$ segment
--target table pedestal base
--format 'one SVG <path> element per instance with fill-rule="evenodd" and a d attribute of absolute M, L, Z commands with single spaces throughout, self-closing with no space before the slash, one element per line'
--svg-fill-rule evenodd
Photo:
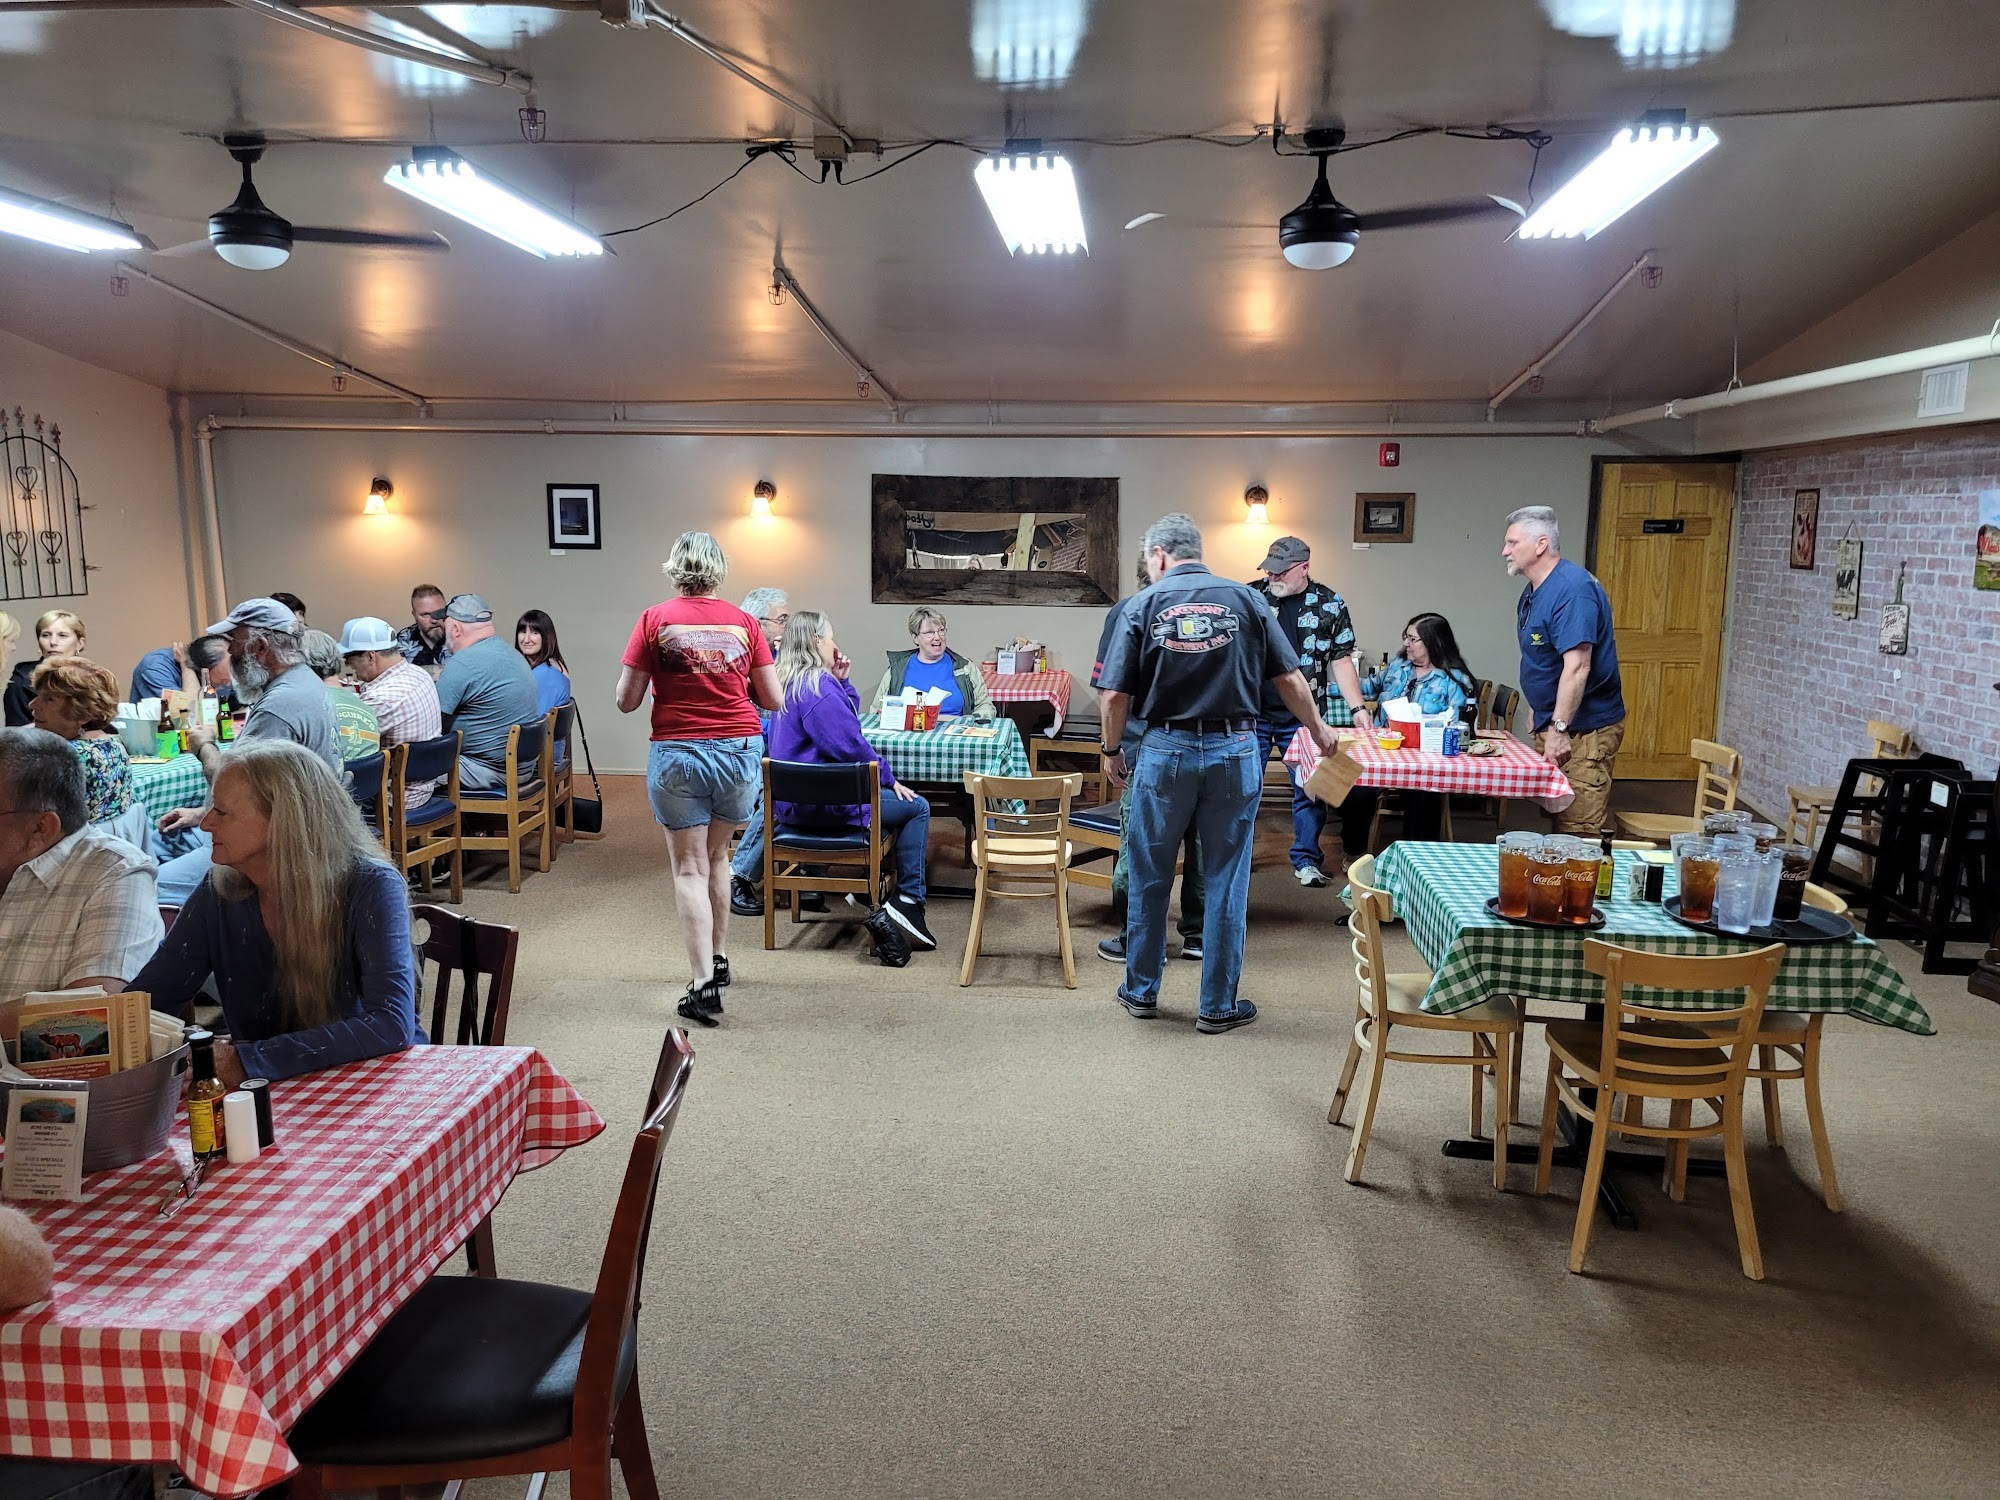
<path fill-rule="evenodd" d="M 1598 1197 L 1600 1209 L 1617 1228 L 1637 1228 L 1637 1218 L 1610 1176 L 1613 1171 L 1645 1172 L 1657 1179 L 1664 1170 L 1664 1155 L 1640 1151 L 1607 1148 Z M 1591 1135 L 1591 1123 L 1577 1119 L 1566 1107 L 1558 1110 L 1558 1132 L 1562 1139 L 1551 1154 L 1554 1166 L 1582 1171 L 1586 1164 Z M 1452 1138 L 1442 1144 L 1442 1155 L 1491 1163 L 1493 1153 L 1492 1141 L 1473 1138 Z M 1722 1176 L 1726 1170 L 1724 1162 L 1707 1158 L 1689 1158 L 1687 1169 L 1689 1176 Z M 1537 1165 L 1539 1158 L 1539 1144 L 1508 1144 L 1509 1164 Z"/>

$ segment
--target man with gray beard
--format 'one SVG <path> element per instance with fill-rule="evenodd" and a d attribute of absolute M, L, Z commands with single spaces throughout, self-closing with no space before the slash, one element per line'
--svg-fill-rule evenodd
<path fill-rule="evenodd" d="M 304 745 L 338 773 L 343 768 L 335 727 L 324 684 L 305 659 L 294 611 L 270 597 L 246 600 L 207 633 L 228 638 L 230 670 L 238 697 L 250 704 L 238 739 L 283 738 Z M 208 811 L 205 807 L 177 809 L 161 818 L 154 850 L 161 858 L 158 899 L 163 906 L 182 906 L 212 868 L 208 835 L 198 827 Z M 189 752 L 198 756 L 211 786 L 227 754 L 212 725 L 190 724 L 187 734 Z"/>

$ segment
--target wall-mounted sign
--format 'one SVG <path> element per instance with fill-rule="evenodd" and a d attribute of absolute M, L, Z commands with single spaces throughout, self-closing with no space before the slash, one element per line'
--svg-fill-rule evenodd
<path fill-rule="evenodd" d="M 1642 534 L 1670 534 L 1675 535 L 1684 534 L 1685 528 L 1684 518 L 1671 518 L 1669 519 L 1647 519 L 1642 521 Z"/>

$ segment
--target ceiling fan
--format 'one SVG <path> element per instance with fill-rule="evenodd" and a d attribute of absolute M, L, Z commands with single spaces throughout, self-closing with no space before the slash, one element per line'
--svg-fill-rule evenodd
<path fill-rule="evenodd" d="M 286 263 L 296 242 L 441 253 L 450 251 L 449 241 L 435 232 L 395 233 L 340 227 L 295 225 L 270 209 L 258 194 L 253 179 L 253 166 L 264 154 L 266 142 L 261 134 L 228 134 L 222 142 L 242 168 L 242 184 L 233 202 L 208 217 L 208 238 L 160 252 L 164 254 L 191 254 L 210 248 L 227 263 L 246 270 L 269 270 Z"/>
<path fill-rule="evenodd" d="M 1525 209 L 1511 200 L 1493 195 L 1358 214 L 1335 197 L 1327 180 L 1327 162 L 1345 140 L 1345 130 L 1338 127 L 1309 128 L 1304 135 L 1305 150 L 1317 159 L 1317 178 L 1306 200 L 1278 221 L 1279 244 L 1286 260 L 1294 266 L 1313 270 L 1333 268 L 1345 263 L 1354 253 L 1362 230 L 1386 230 L 1454 222 L 1507 214 L 1525 219 Z"/>

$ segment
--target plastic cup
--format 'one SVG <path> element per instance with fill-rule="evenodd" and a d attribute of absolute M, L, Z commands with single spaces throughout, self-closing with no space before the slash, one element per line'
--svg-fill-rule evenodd
<path fill-rule="evenodd" d="M 1796 921 L 1801 915 L 1805 893 L 1815 852 L 1810 846 L 1787 844 L 1778 848 L 1781 866 L 1774 916 L 1775 920 Z"/>
<path fill-rule="evenodd" d="M 1677 877 L 1681 915 L 1691 922 L 1705 922 L 1711 918 L 1715 898 L 1719 866 L 1717 854 L 1712 844 L 1706 841 L 1692 841 L 1679 848 L 1677 863 Z"/>
<path fill-rule="evenodd" d="M 1527 918 L 1532 921 L 1553 925 L 1561 922 L 1564 917 L 1567 850 L 1550 840 L 1534 850 L 1530 856 Z"/>
<path fill-rule="evenodd" d="M 1564 918 L 1573 924 L 1587 925 L 1592 917 L 1601 855 L 1600 848 L 1586 840 L 1571 838 L 1567 852 L 1565 871 Z"/>
<path fill-rule="evenodd" d="M 1773 825 L 1766 823 L 1750 822 L 1741 831 L 1755 838 L 1758 852 L 1763 852 L 1781 842 L 1781 831 Z"/>
<path fill-rule="evenodd" d="M 1530 857 L 1542 841 L 1541 835 L 1517 831 L 1500 835 L 1497 841 L 1499 868 L 1498 893 L 1498 909 L 1501 915 L 1516 918 L 1525 918 L 1528 914 Z"/>
<path fill-rule="evenodd" d="M 1731 811 L 1711 813 L 1705 816 L 1703 822 L 1703 833 L 1710 837 L 1720 833 L 1731 833 L 1740 832 L 1754 820 L 1748 811 Z"/>
<path fill-rule="evenodd" d="M 1748 854 L 1758 852 L 1755 837 L 1747 833 L 1737 832 L 1715 834 L 1710 841 L 1720 854 L 1738 853 Z"/>
<path fill-rule="evenodd" d="M 1724 854 L 1720 860 L 1715 889 L 1714 918 L 1717 928 L 1733 933 L 1747 934 L 1752 926 L 1761 866 L 1755 853 L 1733 853 Z"/>
<path fill-rule="evenodd" d="M 1757 862 L 1757 876 L 1753 905 L 1751 926 L 1761 928 L 1768 928 L 1772 922 L 1782 872 L 1782 857 L 1775 848 L 1759 852 L 1754 857 Z"/>

